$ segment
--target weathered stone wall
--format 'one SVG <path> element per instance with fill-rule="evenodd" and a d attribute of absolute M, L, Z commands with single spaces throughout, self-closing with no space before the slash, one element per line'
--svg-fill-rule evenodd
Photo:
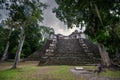
<path fill-rule="evenodd" d="M 80 47 L 77 39 L 59 39 L 57 45 L 57 53 L 65 53 L 63 54 L 68 53 L 80 52 L 81 50 L 81 48 Z"/>

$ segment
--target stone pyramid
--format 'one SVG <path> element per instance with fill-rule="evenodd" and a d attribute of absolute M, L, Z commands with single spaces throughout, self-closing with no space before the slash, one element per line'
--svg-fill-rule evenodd
<path fill-rule="evenodd" d="M 46 43 L 44 47 L 40 50 L 37 51 L 28 57 L 27 60 L 35 60 L 40 61 L 41 66 L 42 64 L 53 65 L 82 65 L 97 64 L 101 62 L 101 60 L 97 45 L 93 44 L 89 39 L 85 38 L 87 37 L 83 34 L 85 33 L 78 32 L 77 31 L 73 32 L 71 35 L 67 36 L 64 36 L 60 34 L 51 34 L 50 38 L 49 39 Z"/>

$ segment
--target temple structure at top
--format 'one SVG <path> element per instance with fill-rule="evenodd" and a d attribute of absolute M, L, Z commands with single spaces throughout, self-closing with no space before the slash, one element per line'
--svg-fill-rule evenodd
<path fill-rule="evenodd" d="M 55 38 L 62 39 L 78 39 L 82 38 L 83 39 L 87 39 L 87 36 L 82 32 L 78 32 L 76 29 L 73 33 L 68 36 L 65 36 L 61 34 L 55 34 L 53 33 L 51 34 L 49 39 L 51 40 Z"/>

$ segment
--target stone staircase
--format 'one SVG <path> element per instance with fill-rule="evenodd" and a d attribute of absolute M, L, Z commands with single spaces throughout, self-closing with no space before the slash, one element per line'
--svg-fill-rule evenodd
<path fill-rule="evenodd" d="M 53 38 L 52 43 L 50 43 L 48 48 L 46 49 L 45 56 L 50 56 L 54 55 L 56 47 L 57 39 L 58 38 Z"/>
<path fill-rule="evenodd" d="M 89 61 L 87 62 L 96 63 L 100 63 L 101 60 L 99 52 L 98 47 L 91 42 L 91 41 L 87 39 L 81 39 L 83 38 L 79 39 L 79 43 L 83 50 L 84 50 L 83 53 L 86 54 L 86 58 L 87 57 Z"/>
<path fill-rule="evenodd" d="M 56 40 L 54 38 L 48 49 L 46 49 L 46 52 L 44 56 L 43 57 L 43 58 L 45 62 L 44 64 L 48 64 L 63 65 L 80 65 L 91 64 L 100 63 L 100 57 L 99 52 L 97 52 L 99 53 L 95 52 L 94 46 L 96 48 L 97 46 L 93 44 L 93 43 L 88 40 L 84 39 L 60 39 Z M 87 45 L 92 44 L 89 46 Z"/>
<path fill-rule="evenodd" d="M 78 45 L 78 40 L 76 39 L 59 39 L 57 45 L 57 52 L 62 54 L 63 52 L 64 54 L 69 53 L 69 54 L 72 53 L 73 55 L 73 52 L 79 52 L 79 54 L 81 50 L 79 44 Z"/>

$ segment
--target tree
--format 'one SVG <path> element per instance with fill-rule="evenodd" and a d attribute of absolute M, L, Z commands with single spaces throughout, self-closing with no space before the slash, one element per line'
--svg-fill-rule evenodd
<path fill-rule="evenodd" d="M 74 27 L 71 25 L 75 24 L 77 27 L 81 27 L 86 26 L 86 31 L 85 31 L 89 36 L 90 38 L 98 43 L 98 45 L 102 60 L 103 64 L 104 65 L 108 67 L 112 64 L 111 63 L 108 55 L 105 49 L 106 48 L 108 47 L 108 43 L 107 42 L 111 37 L 110 33 L 112 33 L 111 28 L 113 31 L 113 25 L 118 24 L 120 21 L 120 13 L 119 15 L 120 4 L 112 1 L 113 0 L 83 0 L 85 1 L 79 0 L 55 0 L 58 5 L 58 7 L 53 9 L 53 12 L 56 13 L 56 17 L 60 19 L 62 21 L 67 24 L 69 28 L 70 28 Z M 113 43 L 109 45 L 113 46 Z"/>
<path fill-rule="evenodd" d="M 43 37 L 43 40 L 46 40 L 44 41 L 48 40 L 51 33 L 54 33 L 54 29 L 46 26 L 41 26 L 41 33 Z"/>
<path fill-rule="evenodd" d="M 42 11 L 46 6 L 40 2 L 36 0 L 31 0 L 33 1 L 29 0 L 22 0 L 24 1 L 17 0 L 19 1 L 14 1 L 11 6 L 10 9 L 10 15 L 14 22 L 17 22 L 19 25 L 20 30 L 21 28 L 20 38 L 18 48 L 16 54 L 14 63 L 12 68 L 16 68 L 17 61 L 18 63 L 20 60 L 20 56 L 23 45 L 27 32 L 28 29 L 30 25 L 38 25 L 38 22 L 41 22 L 43 19 L 42 15 Z"/>
<path fill-rule="evenodd" d="M 2 57 L 1 60 L 3 63 L 7 58 L 8 53 L 7 55 L 8 52 L 9 46 L 10 45 L 10 41 L 9 40 L 12 32 L 13 26 L 12 22 L 13 24 L 12 20 L 6 20 L 6 24 L 8 25 L 9 33 L 8 34 L 6 46 Z"/>
<path fill-rule="evenodd" d="M 7 17 L 13 20 L 13 24 L 17 24 L 16 28 L 17 26 L 20 30 L 19 41 L 18 48 L 17 48 L 15 60 L 12 68 L 16 68 L 17 61 L 18 63 L 20 60 L 20 56 L 23 45 L 27 32 L 28 29 L 30 25 L 39 25 L 37 24 L 43 20 L 42 13 L 42 9 L 43 11 L 46 7 L 46 5 L 45 5 L 38 0 L 9 0 L 11 1 L 7 0 L 2 1 L 4 0 L 0 1 L 0 4 L 5 4 L 5 9 L 7 10 L 8 8 L 9 13 L 9 17 Z"/>
<path fill-rule="evenodd" d="M 22 57 L 26 57 L 36 50 L 42 46 L 42 44 L 40 42 L 44 40 L 43 38 L 47 38 L 43 35 L 47 35 L 48 36 L 51 31 L 52 31 L 54 30 L 50 28 L 45 26 L 39 26 L 38 22 L 39 23 L 43 20 L 42 13 L 42 9 L 43 11 L 46 7 L 46 5 L 40 2 L 38 1 L 40 0 L 11 0 L 10 2 L 6 0 L 2 1 L 2 4 L 5 4 L 5 10 L 6 8 L 9 12 L 9 14 L 8 21 L 10 18 L 13 22 L 12 21 L 12 25 L 15 25 L 14 30 L 12 33 L 12 35 L 10 37 L 10 45 L 9 52 L 12 57 L 15 55 L 13 54 L 16 49 L 16 55 L 14 63 L 12 68 L 16 68 L 16 64 L 20 61 L 20 54 Z M 16 45 L 18 42 L 18 48 Z M 7 24 L 9 28 L 10 25 Z M 25 46 L 27 46 L 27 50 L 26 47 L 23 46 Z M 20 34 L 19 35 L 19 36 L 16 35 Z M 23 48 L 23 49 L 22 51 L 22 46 Z M 19 43 L 18 41 L 19 38 Z M 21 54 L 22 52 L 22 56 Z"/>
<path fill-rule="evenodd" d="M 7 39 L 6 37 L 8 37 L 8 32 L 9 32 L 9 30 L 5 28 L 3 28 L 3 25 L 0 26 L 0 57 L 2 57 L 4 51 L 4 48 L 5 48 L 4 46 L 5 46 Z M 1 23 L 2 24 L 2 23 Z"/>

